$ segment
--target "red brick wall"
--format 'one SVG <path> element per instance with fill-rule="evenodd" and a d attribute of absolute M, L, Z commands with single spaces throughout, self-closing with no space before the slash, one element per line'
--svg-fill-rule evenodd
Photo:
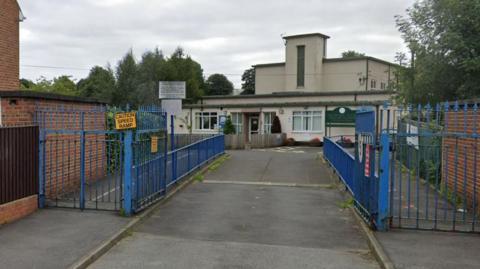
<path fill-rule="evenodd" d="M 35 117 L 41 115 L 40 127 L 56 130 L 81 130 L 81 113 L 71 111 L 90 111 L 102 105 L 94 103 L 88 103 L 16 97 L 4 97 L 0 99 L 2 111 L 1 115 L 3 126 L 31 125 L 35 123 Z M 51 133 L 46 136 L 44 161 L 45 167 L 45 190 L 47 198 L 61 198 L 65 194 L 79 189 L 80 175 L 80 134 L 59 134 Z M 87 134 L 85 146 L 85 171 L 87 183 L 93 182 L 104 177 L 107 169 L 107 157 L 105 135 Z M 105 113 L 85 113 L 84 130 L 105 130 Z M 47 111 L 59 111 L 57 112 L 47 112 L 36 115 L 36 110 Z"/>
<path fill-rule="evenodd" d="M 471 207 L 474 196 L 474 190 L 476 187 L 476 192 L 475 196 L 477 203 L 480 202 L 480 139 L 467 137 L 473 134 L 476 126 L 477 133 L 480 133 L 480 114 L 475 115 L 472 110 L 468 110 L 464 115 L 464 111 L 458 112 L 447 112 L 445 120 L 445 130 L 449 133 L 467 133 L 468 135 L 464 138 L 454 135 L 444 136 L 442 148 L 442 158 L 443 162 L 442 175 L 442 183 L 447 185 L 450 192 L 453 193 L 456 187 L 456 196 L 462 200 L 466 193 L 467 203 Z"/>
<path fill-rule="evenodd" d="M 15 0 L 0 0 L 0 90 L 15 90 L 19 89 L 19 12 L 20 12 L 17 4 Z"/>
<path fill-rule="evenodd" d="M 37 210 L 38 206 L 38 198 L 36 194 L 31 196 L 27 197 L 5 204 L 0 205 L 0 225 L 7 223 L 12 222 L 30 214 Z"/>

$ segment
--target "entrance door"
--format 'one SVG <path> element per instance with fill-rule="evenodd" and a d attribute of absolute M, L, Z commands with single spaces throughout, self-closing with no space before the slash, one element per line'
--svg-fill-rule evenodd
<path fill-rule="evenodd" d="M 254 134 L 258 134 L 259 132 L 259 118 L 258 116 L 254 116 L 249 118 L 249 141 L 251 141 L 251 135 Z"/>

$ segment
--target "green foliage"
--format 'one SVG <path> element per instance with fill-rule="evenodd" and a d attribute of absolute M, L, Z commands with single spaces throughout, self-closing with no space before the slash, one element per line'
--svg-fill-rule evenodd
<path fill-rule="evenodd" d="M 233 92 L 234 87 L 232 82 L 230 82 L 226 76 L 222 74 L 213 74 L 208 77 L 208 78 L 206 82 L 206 89 L 205 94 L 208 95 L 231 95 Z"/>
<path fill-rule="evenodd" d="M 112 104 L 117 105 L 123 106 L 127 104 L 131 104 L 135 107 L 139 104 L 137 97 L 138 97 L 137 92 L 138 81 L 137 76 L 138 66 L 135 59 L 132 51 L 130 50 L 118 63 L 115 74 L 117 79 L 116 88 L 112 95 Z"/>
<path fill-rule="evenodd" d="M 234 134 L 236 133 L 235 126 L 233 124 L 230 116 L 229 115 L 225 123 L 225 125 L 223 131 L 224 134 Z"/>
<path fill-rule="evenodd" d="M 398 85 L 401 101 L 425 103 L 456 99 L 463 99 L 477 97 L 480 93 L 480 15 L 480 1 L 454 0 L 425 0 L 416 2 L 407 12 L 406 16 L 396 16 L 397 26 L 411 52 L 409 62 L 403 57 L 402 67 L 397 70 L 399 76 Z"/>
<path fill-rule="evenodd" d="M 242 90 L 241 95 L 255 94 L 255 70 L 254 68 L 250 68 L 246 70 L 245 70 L 243 74 L 242 75 Z"/>
<path fill-rule="evenodd" d="M 350 58 L 361 57 L 366 56 L 364 55 L 366 54 L 362 53 L 352 50 L 347 50 L 349 51 L 342 52 L 342 53 L 341 57 L 344 58 Z"/>
<path fill-rule="evenodd" d="M 41 77 L 35 82 L 25 79 L 21 79 L 20 82 L 22 89 L 70 95 L 75 95 L 87 97 L 94 97 L 104 100 L 112 105 L 121 106 L 128 104 L 135 108 L 142 104 L 150 104 L 158 99 L 158 81 L 186 81 L 187 98 L 194 101 L 201 97 L 204 92 L 205 83 L 201 66 L 189 56 L 184 54 L 182 48 L 177 48 L 171 56 L 166 58 L 158 48 L 153 49 L 155 50 L 145 52 L 138 62 L 130 49 L 112 70 L 110 67 L 104 68 L 97 66 L 93 67 L 85 79 L 81 79 L 77 84 L 68 76 L 61 76 L 52 80 Z"/>
<path fill-rule="evenodd" d="M 271 129 L 271 133 L 275 134 L 276 133 L 282 133 L 281 124 L 279 119 L 278 116 L 275 116 L 272 123 Z"/>
<path fill-rule="evenodd" d="M 42 92 L 58 94 L 69 95 L 78 95 L 75 82 L 71 78 L 71 76 L 62 75 L 53 79 L 54 80 L 49 80 L 42 76 L 38 79 L 35 83 L 29 80 L 21 79 L 21 88 L 27 90 Z"/>
<path fill-rule="evenodd" d="M 338 206 L 343 209 L 345 209 L 353 207 L 354 203 L 354 199 L 352 198 L 350 198 L 346 200 L 339 203 Z"/>
<path fill-rule="evenodd" d="M 91 97 L 107 101 L 107 102 L 111 103 L 111 98 L 115 90 L 115 78 L 113 72 L 110 68 L 104 68 L 99 66 L 95 66 L 90 70 L 89 74 L 86 79 L 81 79 L 77 84 L 77 88 L 80 95 L 84 97 Z"/>

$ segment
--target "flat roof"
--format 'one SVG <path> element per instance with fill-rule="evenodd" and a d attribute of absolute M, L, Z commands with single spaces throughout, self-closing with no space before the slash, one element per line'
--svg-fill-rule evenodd
<path fill-rule="evenodd" d="M 300 102 L 284 103 L 286 102 L 270 103 L 260 103 L 238 104 L 183 104 L 182 107 L 185 108 L 199 108 L 203 109 L 207 108 L 251 108 L 274 107 L 303 107 L 326 106 L 379 106 L 384 104 L 386 100 L 379 100 L 377 101 L 320 101 Z"/>
<path fill-rule="evenodd" d="M 276 92 L 269 94 L 261 94 L 239 95 L 219 95 L 205 96 L 200 99 L 240 99 L 244 98 L 248 99 L 255 98 L 278 98 L 299 97 L 303 97 L 326 96 L 334 96 L 357 95 L 368 95 L 387 94 L 391 94 L 396 92 L 385 90 L 372 90 L 368 91 L 334 91 L 312 92 Z"/>
<path fill-rule="evenodd" d="M 285 39 L 301 38 L 308 37 L 319 37 L 327 39 L 331 37 L 321 33 L 316 32 L 318 33 L 311 33 L 299 34 L 283 36 L 282 38 Z"/>
<path fill-rule="evenodd" d="M 281 66 L 285 65 L 285 62 L 278 62 L 276 63 L 270 63 L 260 64 L 252 65 L 252 67 L 268 67 Z"/>
<path fill-rule="evenodd" d="M 67 101 L 74 102 L 91 103 L 106 104 L 108 103 L 100 99 L 74 96 L 70 96 L 57 94 L 41 92 L 26 90 L 0 90 L 0 97 L 20 98 L 24 98 L 43 99 L 50 100 Z"/>
<path fill-rule="evenodd" d="M 369 60 L 385 64 L 389 65 L 398 66 L 398 64 L 389 62 L 384 60 L 379 59 L 374 57 L 368 56 L 357 56 L 359 57 L 355 57 L 337 58 L 325 58 L 324 57 L 323 62 L 341 62 L 352 61 L 365 60 Z"/>

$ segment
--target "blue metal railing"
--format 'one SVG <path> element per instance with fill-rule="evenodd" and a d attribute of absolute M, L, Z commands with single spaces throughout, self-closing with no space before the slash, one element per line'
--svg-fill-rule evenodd
<path fill-rule="evenodd" d="M 354 182 L 355 160 L 353 156 L 347 151 L 342 147 L 336 143 L 330 138 L 324 137 L 324 156 L 339 176 L 349 191 L 354 195 Z"/>
<path fill-rule="evenodd" d="M 196 142 L 173 151 L 168 152 L 165 160 L 165 154 L 159 150 L 159 154 L 154 155 L 148 158 L 146 154 L 142 154 L 143 159 L 133 165 L 132 180 L 133 191 L 132 196 L 134 211 L 138 212 L 159 199 L 164 197 L 170 187 L 209 161 L 224 153 L 224 135 L 216 135 Z M 145 151 L 149 151 L 139 143 L 139 150 Z M 150 146 L 150 141 L 146 143 Z"/>

